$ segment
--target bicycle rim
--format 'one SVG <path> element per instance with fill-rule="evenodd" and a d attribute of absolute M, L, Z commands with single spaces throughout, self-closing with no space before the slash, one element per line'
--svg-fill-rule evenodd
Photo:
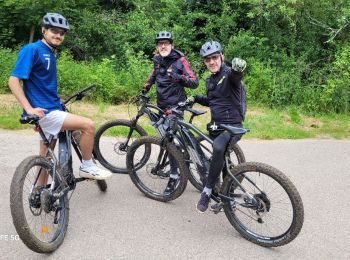
<path fill-rule="evenodd" d="M 19 236 L 26 245 L 32 250 L 41 253 L 46 253 L 54 251 L 63 241 L 67 228 L 69 216 L 68 202 L 66 194 L 52 203 L 48 199 L 44 200 L 43 197 L 48 191 L 52 183 L 52 168 L 50 163 L 45 159 L 41 157 L 35 157 L 30 160 L 25 160 L 17 169 L 11 187 L 11 210 L 13 221 Z M 44 170 L 50 173 L 47 177 L 47 184 L 38 189 L 37 180 L 38 173 L 44 174 Z M 56 186 L 60 185 L 60 181 L 56 177 Z M 57 192 L 63 187 L 61 186 L 56 189 Z"/>
<path fill-rule="evenodd" d="M 236 230 L 249 240 L 260 245 L 269 247 L 276 246 L 280 246 L 288 243 L 294 239 L 300 231 L 303 221 L 303 208 L 300 196 L 294 186 L 289 179 L 276 169 L 266 165 L 257 163 L 247 163 L 242 166 L 242 170 L 234 176 L 240 180 L 243 187 L 255 200 L 258 203 L 254 203 L 250 197 L 229 177 L 225 180 L 223 193 L 234 200 L 225 202 L 225 211 L 226 215 Z"/>
<path fill-rule="evenodd" d="M 128 121 L 124 122 L 120 121 L 113 122 L 114 121 L 101 127 L 101 129 L 97 132 L 95 142 L 95 151 L 100 162 L 104 166 L 108 169 L 115 173 L 127 173 L 126 159 L 126 155 L 129 148 L 133 141 L 137 139 L 142 136 L 147 135 L 145 131 L 138 126 L 133 130 L 131 136 L 128 138 L 132 128 L 131 127 L 132 123 Z M 145 160 L 147 156 L 147 149 L 144 152 Z"/>
<path fill-rule="evenodd" d="M 129 174 L 133 182 L 140 191 L 150 198 L 161 201 L 167 201 L 172 200 L 180 196 L 185 189 L 187 181 L 187 172 L 185 173 L 186 169 L 184 163 L 179 161 L 180 153 L 176 153 L 175 145 L 171 151 L 175 159 L 178 163 L 179 179 L 178 183 L 172 191 L 166 191 L 170 176 L 170 166 L 167 151 L 164 151 L 163 156 L 159 156 L 162 148 L 160 145 L 160 141 L 155 137 L 143 137 L 134 142 L 130 149 L 130 153 L 128 153 L 127 159 Z M 144 146 L 146 145 L 150 146 L 150 153 L 147 161 L 143 161 Z M 141 165 L 141 167 L 135 167 L 135 165 Z"/>

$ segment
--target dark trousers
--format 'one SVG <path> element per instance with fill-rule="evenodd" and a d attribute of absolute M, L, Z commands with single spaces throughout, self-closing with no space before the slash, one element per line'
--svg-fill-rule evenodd
<path fill-rule="evenodd" d="M 208 188 L 214 188 L 215 184 L 217 181 L 219 177 L 225 163 L 225 158 L 224 160 L 225 152 L 226 150 L 231 138 L 231 134 L 230 133 L 225 131 L 226 132 L 217 133 L 209 132 L 209 136 L 213 141 L 213 154 L 209 170 L 209 173 L 207 181 L 205 186 Z M 233 141 L 232 139 L 233 144 L 237 143 L 241 138 L 240 134 L 235 136 L 233 136 Z M 242 124 L 229 124 L 236 127 L 242 127 Z M 224 175 L 226 175 L 226 166 L 224 170 Z"/>

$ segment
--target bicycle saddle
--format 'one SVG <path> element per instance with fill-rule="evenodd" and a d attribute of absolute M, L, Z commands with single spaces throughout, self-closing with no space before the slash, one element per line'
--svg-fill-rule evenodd
<path fill-rule="evenodd" d="M 219 126 L 224 129 L 228 131 L 233 135 L 239 135 L 244 134 L 250 131 L 248 130 L 250 129 L 246 129 L 232 126 L 224 124 L 220 124 Z"/>
<path fill-rule="evenodd" d="M 19 121 L 20 121 L 21 124 L 25 124 L 29 123 L 30 124 L 34 124 L 40 120 L 39 116 L 35 115 L 29 115 L 25 116 L 22 116 Z"/>
<path fill-rule="evenodd" d="M 198 116 L 206 113 L 208 111 L 202 110 L 195 110 L 197 109 L 188 108 L 187 111 L 191 112 L 194 116 Z"/>

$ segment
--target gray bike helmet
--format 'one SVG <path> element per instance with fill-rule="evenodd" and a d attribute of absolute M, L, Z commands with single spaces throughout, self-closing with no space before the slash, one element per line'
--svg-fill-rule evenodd
<path fill-rule="evenodd" d="M 171 32 L 163 31 L 161 31 L 156 34 L 155 42 L 157 42 L 161 40 L 169 40 L 172 44 L 173 40 Z"/>
<path fill-rule="evenodd" d="M 47 13 L 43 18 L 42 22 L 42 26 L 45 27 L 56 27 L 61 28 L 67 31 L 68 31 L 70 27 L 68 22 L 65 17 L 64 18 L 61 14 L 55 13 Z"/>
<path fill-rule="evenodd" d="M 214 53 L 222 53 L 223 51 L 223 50 L 219 42 L 213 41 L 209 41 L 202 45 L 201 49 L 200 50 L 200 55 L 204 58 Z"/>

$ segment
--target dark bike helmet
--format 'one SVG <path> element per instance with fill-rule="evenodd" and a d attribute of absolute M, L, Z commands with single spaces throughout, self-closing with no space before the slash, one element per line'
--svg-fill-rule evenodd
<path fill-rule="evenodd" d="M 201 49 L 200 50 L 200 55 L 204 58 L 214 53 L 222 53 L 223 51 L 223 50 L 219 42 L 213 41 L 209 41 L 202 45 Z"/>
<path fill-rule="evenodd" d="M 169 40 L 172 44 L 173 40 L 171 32 L 163 31 L 159 32 L 156 35 L 155 41 L 156 43 L 161 40 Z"/>
<path fill-rule="evenodd" d="M 69 23 L 68 22 L 65 17 L 64 18 L 61 14 L 55 13 L 47 13 L 43 18 L 42 22 L 42 26 L 45 27 L 54 27 L 61 28 L 67 31 L 70 29 Z"/>

